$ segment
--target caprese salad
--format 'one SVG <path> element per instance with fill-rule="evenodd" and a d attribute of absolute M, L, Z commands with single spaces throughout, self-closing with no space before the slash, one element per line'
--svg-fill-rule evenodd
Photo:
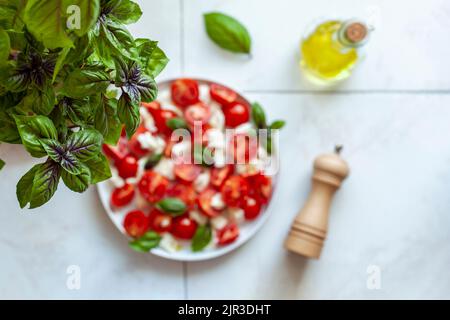
<path fill-rule="evenodd" d="M 192 79 L 177 79 L 171 83 L 170 90 L 160 91 L 157 101 L 142 104 L 140 108 L 141 122 L 133 137 L 128 137 L 123 133 L 117 146 L 103 145 L 104 154 L 110 159 L 113 176 L 110 180 L 114 187 L 110 197 L 111 210 L 124 212 L 123 229 L 131 239 L 130 246 L 135 250 L 147 252 L 156 247 L 172 252 L 182 249 L 188 245 L 195 252 L 232 243 L 239 237 L 240 225 L 257 219 L 270 200 L 273 187 L 272 177 L 267 174 L 266 166 L 270 163 L 272 150 L 270 136 L 263 142 L 257 133 L 259 129 L 281 128 L 285 122 L 277 121 L 268 126 L 264 112 L 258 103 L 251 105 L 232 89 L 218 84 L 198 82 Z"/>

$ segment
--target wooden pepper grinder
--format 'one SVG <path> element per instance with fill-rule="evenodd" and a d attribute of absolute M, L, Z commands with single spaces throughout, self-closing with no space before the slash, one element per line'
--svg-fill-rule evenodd
<path fill-rule="evenodd" d="M 331 204 L 332 197 L 343 181 L 349 175 L 349 169 L 348 164 L 339 156 L 343 146 L 339 145 L 335 147 L 335 153 L 321 155 L 314 160 L 314 172 L 312 178 L 312 188 L 305 205 L 299 213 L 294 221 L 289 234 L 285 242 L 286 249 L 299 254 L 312 258 L 319 258 L 327 234 L 329 209 Z"/>

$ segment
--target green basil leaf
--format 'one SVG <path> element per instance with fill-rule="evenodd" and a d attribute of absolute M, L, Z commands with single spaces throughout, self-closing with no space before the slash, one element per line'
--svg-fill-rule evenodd
<path fill-rule="evenodd" d="M 86 168 L 83 170 L 78 174 L 77 175 L 69 173 L 68 171 L 63 170 L 61 174 L 62 179 L 65 185 L 74 192 L 81 193 L 87 190 L 88 187 L 91 180 L 91 176 L 90 171 Z"/>
<path fill-rule="evenodd" d="M 119 140 L 122 129 L 120 128 L 122 127 L 118 117 L 117 116 L 117 101 L 114 99 L 110 99 L 104 96 L 102 96 L 95 114 L 94 123 L 94 127 L 103 135 L 105 143 L 113 145 L 116 145 L 118 140 Z"/>
<path fill-rule="evenodd" d="M 68 75 L 64 82 L 64 86 L 61 90 L 64 95 L 69 97 L 76 98 L 83 98 L 87 96 L 102 92 L 106 90 L 110 83 L 110 78 L 108 73 L 101 67 L 97 65 L 91 65 L 81 69 L 76 69 Z"/>
<path fill-rule="evenodd" d="M 55 93 L 52 86 L 48 85 L 41 90 L 36 89 L 32 91 L 30 95 L 25 98 L 30 100 L 26 103 L 29 103 L 33 111 L 39 114 L 45 115 L 49 115 L 52 111 L 56 103 L 56 98 Z"/>
<path fill-rule="evenodd" d="M 2 65 L 6 63 L 9 57 L 11 47 L 10 44 L 10 39 L 8 34 L 5 30 L 1 29 L 0 30 L 0 65 Z"/>
<path fill-rule="evenodd" d="M 21 143 L 21 139 L 19 134 L 15 120 L 4 109 L 0 107 L 0 141 L 8 143 L 18 144 Z M 3 107 L 2 103 L 0 105 Z"/>
<path fill-rule="evenodd" d="M 66 142 L 66 151 L 70 152 L 78 159 L 83 161 L 88 160 L 98 155 L 101 149 L 102 143 L 102 137 L 100 133 L 96 130 L 92 129 L 85 129 L 74 133 L 70 135 Z"/>
<path fill-rule="evenodd" d="M 122 93 L 117 105 L 117 114 L 120 121 L 125 124 L 126 131 L 128 137 L 131 137 L 139 126 L 140 120 L 139 105 L 135 103 L 134 104 L 126 93 Z"/>
<path fill-rule="evenodd" d="M 1 158 L 0 160 L 0 170 L 2 170 L 5 165 L 5 163 Z"/>
<path fill-rule="evenodd" d="M 48 118 L 44 116 L 36 115 L 38 116 L 24 116 L 14 115 L 14 117 L 22 142 L 27 151 L 34 157 L 41 157 L 46 155 L 46 153 L 38 139 L 57 139 L 58 137 L 57 131 L 52 121 Z"/>
<path fill-rule="evenodd" d="M 270 129 L 280 129 L 284 127 L 286 123 L 284 120 L 277 120 L 271 123 L 273 124 L 270 125 Z"/>
<path fill-rule="evenodd" d="M 154 78 L 163 70 L 169 61 L 169 60 L 163 51 L 157 46 L 158 42 L 147 39 L 142 38 L 134 40 L 137 47 L 140 62 L 142 66 L 145 73 L 150 76 Z"/>
<path fill-rule="evenodd" d="M 211 242 L 212 238 L 212 231 L 210 226 L 208 225 L 202 225 L 197 228 L 197 229 L 192 240 L 191 247 L 191 248 L 193 252 L 197 252 L 202 250 Z"/>
<path fill-rule="evenodd" d="M 186 210 L 187 208 L 185 203 L 181 200 L 177 198 L 169 197 L 161 200 L 156 203 L 156 207 L 162 211 L 166 213 L 168 213 L 174 216 L 178 216 L 183 214 Z"/>
<path fill-rule="evenodd" d="M 99 29 L 99 36 L 95 36 L 93 43 L 96 43 L 96 52 L 101 57 L 103 62 L 111 66 L 111 62 L 117 58 L 126 58 L 132 60 L 137 56 L 133 37 L 122 23 L 113 17 L 106 16 L 100 24 Z"/>
<path fill-rule="evenodd" d="M 64 97 L 60 102 L 63 113 L 64 116 L 69 118 L 75 125 L 84 126 L 89 123 L 92 117 L 92 111 L 93 107 L 89 98 L 75 99 Z"/>
<path fill-rule="evenodd" d="M 104 181 L 108 179 L 112 176 L 109 164 L 109 162 L 105 156 L 101 153 L 100 152 L 97 156 L 83 163 L 89 168 L 91 176 L 91 183 L 94 184 Z"/>
<path fill-rule="evenodd" d="M 186 122 L 183 118 L 175 117 L 177 118 L 173 118 L 166 120 L 166 124 L 169 128 L 173 130 L 180 129 L 187 129 L 188 127 L 187 123 Z"/>
<path fill-rule="evenodd" d="M 68 151 L 66 151 L 62 156 L 61 160 L 59 164 L 64 170 L 72 175 L 78 175 L 82 173 L 85 168 L 78 158 L 75 155 Z"/>
<path fill-rule="evenodd" d="M 120 4 L 115 7 L 114 7 L 110 14 L 116 18 L 121 22 L 125 24 L 129 24 L 134 23 L 138 21 L 142 15 L 142 12 L 138 4 L 132 1 L 128 0 L 123 0 L 118 3 Z"/>
<path fill-rule="evenodd" d="M 33 183 L 35 175 L 37 171 L 42 165 L 43 164 L 40 164 L 33 166 L 19 181 L 16 186 L 16 192 L 17 198 L 19 202 L 20 207 L 23 208 L 29 203 L 31 199 L 31 195 L 33 187 Z"/>
<path fill-rule="evenodd" d="M 256 102 L 252 104 L 251 109 L 251 113 L 253 121 L 257 128 L 261 128 L 260 129 L 268 127 L 267 126 L 265 113 L 263 109 L 259 103 Z"/>
<path fill-rule="evenodd" d="M 59 165 L 55 162 L 49 159 L 48 161 L 40 165 L 36 170 L 32 185 L 33 185 L 31 192 L 30 203 L 30 209 L 32 209 L 41 206 L 50 200 L 56 191 L 61 175 L 61 171 Z"/>
<path fill-rule="evenodd" d="M 100 0 L 64 0 L 65 13 L 70 14 L 67 18 L 67 25 L 71 24 L 76 35 L 81 36 L 87 33 L 97 21 L 99 17 L 100 11 Z M 79 11 L 70 11 L 71 6 L 75 6 L 79 7 Z"/>
<path fill-rule="evenodd" d="M 158 246 L 161 240 L 161 236 L 157 233 L 153 231 L 149 231 L 141 237 L 132 241 L 129 242 L 129 246 L 134 250 L 140 252 L 148 252 L 152 249 Z"/>
<path fill-rule="evenodd" d="M 213 12 L 204 15 L 206 31 L 211 40 L 223 49 L 238 53 L 250 53 L 251 49 L 251 38 L 246 28 L 238 21 L 232 17 L 218 12 Z"/>
<path fill-rule="evenodd" d="M 57 141 L 59 140 L 51 139 L 39 139 L 39 141 L 47 154 L 51 159 L 58 163 L 60 163 L 65 152 L 64 147 Z"/>
<path fill-rule="evenodd" d="M 162 158 L 163 154 L 161 153 L 157 154 L 154 154 L 147 158 L 147 160 L 145 164 L 145 170 L 149 170 L 156 166 Z"/>
<path fill-rule="evenodd" d="M 70 47 L 66 47 L 61 50 L 58 55 L 55 66 L 52 78 L 52 82 L 54 82 L 56 78 L 63 66 L 65 62 L 67 56 L 71 50 L 71 48 Z"/>
<path fill-rule="evenodd" d="M 28 0 L 24 13 L 24 20 L 28 30 L 32 33 L 35 38 L 43 43 L 47 48 L 54 49 L 60 47 L 69 47 L 73 44 L 65 31 L 65 27 L 63 23 L 65 21 L 64 17 L 66 13 L 66 7 L 63 0 L 44 1 L 40 0 Z"/>

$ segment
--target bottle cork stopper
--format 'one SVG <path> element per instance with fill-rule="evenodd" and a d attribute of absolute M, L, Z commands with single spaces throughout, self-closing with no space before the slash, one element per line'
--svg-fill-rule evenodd
<path fill-rule="evenodd" d="M 295 219 L 285 242 L 285 248 L 292 252 L 312 258 L 319 258 L 325 241 L 328 227 L 328 220 L 329 210 L 333 195 L 340 186 L 342 182 L 349 174 L 349 169 L 348 164 L 339 156 L 343 146 L 336 146 L 335 153 L 321 155 L 314 160 L 314 172 L 312 178 L 312 189 L 304 206 Z"/>
<path fill-rule="evenodd" d="M 349 41 L 353 43 L 357 43 L 360 42 L 366 38 L 368 31 L 367 27 L 364 24 L 360 22 L 352 22 L 346 27 L 345 32 L 345 36 L 348 40 Z"/>

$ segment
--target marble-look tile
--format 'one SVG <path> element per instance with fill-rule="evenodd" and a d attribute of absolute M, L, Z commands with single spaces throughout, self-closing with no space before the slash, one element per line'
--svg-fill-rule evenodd
<path fill-rule="evenodd" d="M 405 0 L 391 1 L 387 0 L 379 1 L 342 0 L 338 1 L 317 0 L 313 2 L 303 1 L 279 0 L 275 3 L 270 0 L 220 0 L 198 1 L 186 0 L 185 5 L 185 16 L 184 21 L 186 74 L 205 78 L 216 79 L 241 89 L 252 90 L 309 90 L 314 89 L 303 80 L 298 69 L 299 51 L 299 42 L 305 31 L 316 19 L 339 17 L 345 18 L 362 17 L 375 21 L 376 27 L 366 48 L 366 55 L 352 77 L 339 88 L 346 90 L 450 90 L 450 78 L 442 72 L 450 69 L 450 48 L 445 41 L 450 24 L 450 2 L 443 0 L 415 1 Z M 244 23 L 250 31 L 253 41 L 252 58 L 229 53 L 219 48 L 210 41 L 205 33 L 202 14 L 211 11 L 219 11 L 230 14 Z"/>
<path fill-rule="evenodd" d="M 179 76 L 181 71 L 181 17 L 180 0 L 135 0 L 140 6 L 143 14 L 140 20 L 134 24 L 128 26 L 131 33 L 137 38 L 148 38 L 157 41 L 170 60 L 167 66 L 158 77 L 158 81 L 166 79 L 171 79 Z"/>
<path fill-rule="evenodd" d="M 238 251 L 213 261 L 188 264 L 188 298 L 256 298 L 260 299 L 371 298 L 450 298 L 450 279 L 446 270 L 450 262 L 450 215 L 449 191 L 450 187 L 450 142 L 448 132 L 450 96 L 428 95 L 387 95 L 369 94 L 347 95 L 282 95 L 260 94 L 252 97 L 267 107 L 271 119 L 287 118 L 288 124 L 281 136 L 281 152 L 282 164 L 279 183 L 271 207 L 272 215 L 259 233 Z M 292 220 L 302 205 L 309 191 L 312 160 L 316 155 L 332 149 L 335 143 L 345 144 L 343 155 L 352 167 L 350 176 L 336 196 L 332 207 L 329 235 L 320 261 L 312 261 L 286 252 L 282 246 Z M 367 267 L 375 265 L 381 269 L 381 290 L 367 290 Z"/>

